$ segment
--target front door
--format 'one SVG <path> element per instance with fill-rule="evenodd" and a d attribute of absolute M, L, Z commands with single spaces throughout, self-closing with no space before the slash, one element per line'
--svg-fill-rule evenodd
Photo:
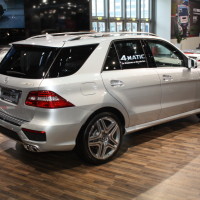
<path fill-rule="evenodd" d="M 176 115 L 196 109 L 196 105 L 197 99 L 196 95 L 198 79 L 199 79 L 197 69 L 187 69 L 187 58 L 178 50 L 170 44 L 166 42 L 162 41 L 147 40 L 152 53 L 152 57 L 154 58 L 154 66 L 160 78 L 162 87 L 162 97 L 161 101 L 162 109 L 160 117 L 161 119 Z"/>

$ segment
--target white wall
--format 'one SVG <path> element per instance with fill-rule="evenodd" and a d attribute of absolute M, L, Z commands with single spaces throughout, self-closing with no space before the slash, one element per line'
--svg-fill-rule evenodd
<path fill-rule="evenodd" d="M 181 41 L 180 49 L 182 50 L 191 49 L 195 49 L 199 46 L 200 42 L 200 37 L 189 37 L 186 39 Z M 171 39 L 171 42 L 174 44 L 178 43 L 176 41 L 176 40 L 177 39 Z"/>
<path fill-rule="evenodd" d="M 155 30 L 157 35 L 168 40 L 169 42 L 171 39 L 171 0 L 155 0 L 155 8 L 156 6 L 155 13 L 155 24 L 156 30 Z"/>

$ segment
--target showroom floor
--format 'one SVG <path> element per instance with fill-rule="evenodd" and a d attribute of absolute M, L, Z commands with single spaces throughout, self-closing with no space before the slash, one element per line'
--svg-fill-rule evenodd
<path fill-rule="evenodd" d="M 33 153 L 25 151 L 22 146 L 0 134 L 0 200 L 82 200 L 146 200 L 196 200 L 200 199 L 200 123 L 196 116 L 192 116 L 183 119 L 161 125 L 125 136 L 122 149 L 119 156 L 111 162 L 100 166 L 95 166 L 87 165 L 78 158 L 74 152 L 63 152 Z"/>

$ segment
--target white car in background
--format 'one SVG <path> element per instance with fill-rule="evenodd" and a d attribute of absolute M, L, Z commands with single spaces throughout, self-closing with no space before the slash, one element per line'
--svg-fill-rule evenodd
<path fill-rule="evenodd" d="M 0 17 L 3 16 L 4 12 L 7 10 L 7 6 L 4 0 L 0 0 Z"/>
<path fill-rule="evenodd" d="M 197 66 L 200 67 L 200 49 L 195 49 L 197 50 L 185 50 L 183 51 L 187 56 L 196 60 L 197 62 Z"/>

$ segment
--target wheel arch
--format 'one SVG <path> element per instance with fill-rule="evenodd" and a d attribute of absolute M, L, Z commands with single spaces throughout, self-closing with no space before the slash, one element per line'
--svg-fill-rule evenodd
<path fill-rule="evenodd" d="M 76 144 L 78 143 L 77 141 L 79 138 L 81 134 L 81 133 L 90 120 L 96 115 L 103 112 L 109 112 L 113 114 L 117 117 L 118 117 L 124 128 L 124 134 L 125 132 L 125 125 L 126 123 L 124 115 L 117 109 L 113 107 L 104 107 L 102 108 L 101 108 L 97 110 L 90 115 L 82 126 L 81 129 L 80 129 L 76 139 Z"/>

